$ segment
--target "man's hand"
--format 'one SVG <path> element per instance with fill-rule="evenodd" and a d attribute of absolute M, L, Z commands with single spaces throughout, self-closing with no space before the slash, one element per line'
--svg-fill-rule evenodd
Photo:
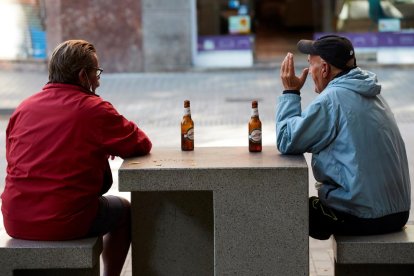
<path fill-rule="evenodd" d="M 304 84 L 306 80 L 308 74 L 309 68 L 305 68 L 302 72 L 301 76 L 297 77 L 295 74 L 294 62 L 292 53 L 288 53 L 284 59 L 281 65 L 280 76 L 285 90 L 296 90 L 300 91 Z"/>

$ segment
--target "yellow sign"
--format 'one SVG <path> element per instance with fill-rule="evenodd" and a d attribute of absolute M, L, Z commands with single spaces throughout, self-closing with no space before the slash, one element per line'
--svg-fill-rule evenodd
<path fill-rule="evenodd" d="M 250 32 L 250 27 L 251 23 L 250 20 L 250 16 L 246 15 L 240 15 L 236 16 L 230 16 L 229 19 L 229 33 L 232 34 L 249 34 Z"/>

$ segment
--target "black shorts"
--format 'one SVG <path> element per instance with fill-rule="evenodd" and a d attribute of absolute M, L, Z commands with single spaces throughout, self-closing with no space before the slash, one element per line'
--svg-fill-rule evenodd
<path fill-rule="evenodd" d="M 106 234 L 112 231 L 119 223 L 125 213 L 127 208 L 119 197 L 109 195 L 107 196 L 101 196 L 99 199 L 99 207 L 97 216 L 92 223 L 91 227 L 87 235 L 88 237 L 95 236 L 101 236 Z"/>
<path fill-rule="evenodd" d="M 324 205 L 322 203 L 318 197 L 309 197 L 309 235 L 316 239 L 324 240 L 329 238 L 332 234 L 347 235 L 368 235 L 383 234 L 401 230 L 408 220 L 409 215 L 409 211 L 396 213 L 373 219 L 360 218 L 346 213 L 335 210 Z"/>

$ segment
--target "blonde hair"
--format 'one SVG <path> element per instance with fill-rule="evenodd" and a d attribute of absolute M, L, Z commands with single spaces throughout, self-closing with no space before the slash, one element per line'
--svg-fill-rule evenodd
<path fill-rule="evenodd" d="M 53 83 L 68 83 L 77 84 L 79 83 L 79 79 L 78 75 L 81 69 L 87 69 L 95 66 L 94 61 L 94 56 L 96 53 L 95 47 L 90 43 L 84 40 L 67 40 L 56 47 L 53 52 L 48 66 L 49 76 L 49 81 Z"/>

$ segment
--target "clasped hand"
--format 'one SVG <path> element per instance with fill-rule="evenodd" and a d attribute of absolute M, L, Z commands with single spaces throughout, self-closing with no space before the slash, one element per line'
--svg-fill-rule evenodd
<path fill-rule="evenodd" d="M 300 91 L 304 84 L 306 80 L 308 74 L 309 68 L 305 68 L 302 72 L 302 73 L 299 77 L 295 75 L 294 61 L 292 53 L 288 53 L 284 59 L 281 65 L 280 75 L 284 89 L 287 90 L 296 90 Z"/>

